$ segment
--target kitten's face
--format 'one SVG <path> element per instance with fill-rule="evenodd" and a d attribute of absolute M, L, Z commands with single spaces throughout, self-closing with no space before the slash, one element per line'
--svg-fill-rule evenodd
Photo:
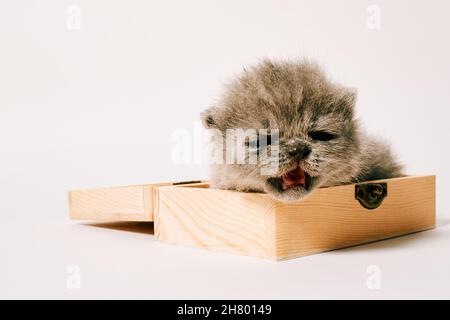
<path fill-rule="evenodd" d="M 254 136 L 249 136 L 236 147 L 248 149 L 247 155 L 257 154 L 260 160 L 254 164 L 222 164 L 220 170 L 219 184 L 223 187 L 228 187 L 240 190 L 253 190 L 264 191 L 283 201 L 292 201 L 301 199 L 314 189 L 325 184 L 331 184 L 335 181 L 345 181 L 346 176 L 350 178 L 356 168 L 353 157 L 358 149 L 358 142 L 355 122 L 353 118 L 353 109 L 355 94 L 347 89 L 335 85 L 329 82 L 318 67 L 307 63 L 273 63 L 267 61 L 243 73 L 240 78 L 230 85 L 222 100 L 221 106 L 212 108 L 203 113 L 203 121 L 208 128 L 214 128 L 225 134 L 227 129 L 267 129 L 269 133 L 278 130 L 278 139 L 274 136 L 267 138 L 263 135 L 258 137 L 267 142 L 267 146 L 259 144 Z M 269 155 L 273 157 L 277 142 L 278 168 L 267 175 L 262 167 L 267 166 L 265 160 Z"/>

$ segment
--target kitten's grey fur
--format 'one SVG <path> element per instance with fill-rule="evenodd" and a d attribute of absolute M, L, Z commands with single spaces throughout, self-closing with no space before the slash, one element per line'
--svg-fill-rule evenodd
<path fill-rule="evenodd" d="M 361 132 L 354 116 L 354 107 L 356 99 L 356 91 L 331 82 L 316 64 L 306 61 L 276 61 L 266 60 L 246 70 L 227 87 L 218 105 L 202 112 L 202 120 L 206 127 L 220 130 L 224 135 L 227 128 L 279 129 L 279 171 L 271 176 L 260 175 L 260 164 L 214 164 L 211 169 L 211 186 L 216 188 L 249 191 L 265 192 L 282 201 L 292 201 L 301 199 L 317 187 L 330 186 L 402 176 L 401 167 L 387 145 Z M 287 188 L 283 179 L 293 169 L 302 171 L 304 185 Z"/>

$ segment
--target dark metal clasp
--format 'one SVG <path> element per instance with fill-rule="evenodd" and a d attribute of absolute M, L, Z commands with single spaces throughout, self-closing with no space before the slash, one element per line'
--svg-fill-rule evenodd
<path fill-rule="evenodd" d="M 355 184 L 355 197 L 360 203 L 364 207 L 368 209 L 374 209 L 380 206 L 384 199 L 387 195 L 387 183 L 367 183 L 365 184 Z"/>
<path fill-rule="evenodd" d="M 175 182 L 171 184 L 174 186 L 188 184 L 193 184 L 200 183 L 203 181 L 199 180 L 193 180 L 189 181 L 185 181 Z"/>

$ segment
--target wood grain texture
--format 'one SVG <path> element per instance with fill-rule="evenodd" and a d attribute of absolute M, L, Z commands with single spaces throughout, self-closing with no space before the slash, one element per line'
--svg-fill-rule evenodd
<path fill-rule="evenodd" d="M 268 223 L 273 225 L 273 221 L 267 222 L 271 215 L 270 200 L 263 194 L 239 193 L 225 190 L 186 188 L 163 187 L 158 189 L 158 195 L 159 199 L 155 214 L 155 235 L 157 239 L 177 244 L 205 248 L 222 252 L 229 252 L 262 257 L 266 257 L 268 252 L 273 251 L 273 241 L 267 241 Z"/>
<path fill-rule="evenodd" d="M 156 187 L 173 185 L 187 187 L 194 186 L 199 188 L 209 186 L 202 181 L 193 183 L 183 181 L 181 182 L 165 182 L 152 184 L 104 188 L 78 190 L 70 191 L 68 195 L 70 218 L 74 220 L 109 221 L 154 221 L 155 191 Z"/>
<path fill-rule="evenodd" d="M 70 218 L 76 220 L 90 220 L 97 221 L 101 220 L 108 221 L 153 221 L 153 186 L 135 186 L 93 189 L 87 190 L 77 190 L 69 192 L 69 206 Z"/>
<path fill-rule="evenodd" d="M 435 176 L 426 176 L 424 177 L 409 177 L 386 180 L 388 187 L 388 195 L 379 208 L 370 210 L 363 208 L 354 197 L 354 185 L 343 186 L 320 189 L 315 192 L 298 204 L 275 203 L 274 207 L 276 219 L 276 242 L 275 259 L 286 259 L 365 243 L 434 228 L 435 224 Z"/>
<path fill-rule="evenodd" d="M 267 194 L 243 193 L 223 190 L 189 188 L 159 187 L 155 194 L 158 199 L 155 214 L 155 234 L 158 239 L 178 244 L 210 249 L 216 251 L 237 253 L 278 260 L 286 259 L 355 245 L 429 229 L 435 227 L 435 176 L 425 176 L 423 177 L 408 177 L 384 180 L 388 185 L 388 195 L 379 208 L 370 210 L 363 208 L 355 198 L 354 185 L 325 188 L 317 190 L 305 199 L 294 203 L 285 203 L 273 200 Z"/>

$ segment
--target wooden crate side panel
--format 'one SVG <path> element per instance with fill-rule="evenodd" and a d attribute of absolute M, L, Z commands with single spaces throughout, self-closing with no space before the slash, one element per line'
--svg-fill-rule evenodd
<path fill-rule="evenodd" d="M 153 205 L 152 186 L 129 186 L 125 187 L 102 188 L 94 189 L 69 191 L 69 208 L 70 218 L 76 220 L 131 221 L 153 221 Z"/>
<path fill-rule="evenodd" d="M 424 177 L 413 177 L 385 180 L 388 184 L 388 196 L 378 208 L 372 210 L 364 209 L 354 197 L 354 185 L 351 185 L 321 189 L 316 191 L 300 203 L 294 204 L 284 204 L 279 202 L 275 203 L 277 236 L 276 243 L 276 255 L 278 259 L 284 259 L 337 249 L 429 229 L 434 228 L 435 224 L 435 176 L 426 176 Z"/>
<path fill-rule="evenodd" d="M 269 257 L 274 250 L 274 243 L 268 240 L 266 228 L 267 218 L 271 211 L 270 202 L 265 195 L 233 192 L 223 190 L 169 187 L 158 188 L 158 204 L 155 216 L 155 235 L 157 239 L 177 244 L 203 248 L 223 252 L 235 253 L 260 257 Z"/>

